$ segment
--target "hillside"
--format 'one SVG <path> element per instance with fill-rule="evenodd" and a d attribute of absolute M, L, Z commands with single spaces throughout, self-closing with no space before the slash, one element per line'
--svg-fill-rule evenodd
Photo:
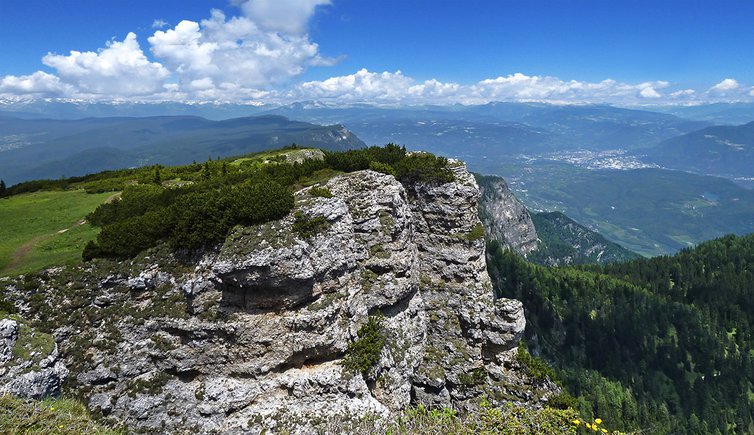
<path fill-rule="evenodd" d="M 99 205 L 111 197 L 112 193 L 87 194 L 84 190 L 72 190 L 66 191 L 49 191 L 18 195 L 0 200 L 0 276 L 35 271 L 46 266 L 68 264 L 78 262 L 85 245 L 96 237 L 97 230 L 85 221 L 85 217 Z"/>
<path fill-rule="evenodd" d="M 0 118 L 0 177 L 10 184 L 32 179 L 68 177 L 107 170 L 156 164 L 173 165 L 206 160 L 208 156 L 218 158 L 282 147 L 293 143 L 332 150 L 341 150 L 363 147 L 364 143 L 341 125 L 323 126 L 289 120 L 278 116 L 262 116 L 213 121 L 198 117 L 184 116 L 164 116 L 140 118 L 93 118 L 70 120 Z"/>
<path fill-rule="evenodd" d="M 488 239 L 496 241 L 510 248 L 530 260 L 540 264 L 552 266 L 574 264 L 607 263 L 637 258 L 639 255 L 627 250 L 619 245 L 609 241 L 599 234 L 581 225 L 559 212 L 545 213 L 531 213 L 519 200 L 503 179 L 499 177 L 475 174 L 476 180 L 480 187 L 479 214 L 485 228 L 485 234 Z"/>
<path fill-rule="evenodd" d="M 526 337 L 531 350 L 540 354 L 555 365 L 567 389 L 578 398 L 578 409 L 584 414 L 592 413 L 619 424 L 620 429 L 659 434 L 751 433 L 754 428 L 754 408 L 751 398 L 754 319 L 751 285 L 754 260 L 754 235 L 743 237 L 727 236 L 681 252 L 671 257 L 660 257 L 602 266 L 551 268 L 536 266 L 493 244 L 488 248 L 488 263 L 493 281 L 500 296 L 523 300 L 527 319 Z"/>
<path fill-rule="evenodd" d="M 671 115 L 642 110 L 633 110 L 601 105 L 562 105 L 531 103 L 490 103 L 481 105 L 425 106 L 391 108 L 363 105 L 348 107 L 331 107 L 313 102 L 292 104 L 266 112 L 318 123 L 342 123 L 368 143 L 403 143 L 449 156 L 467 159 L 494 156 L 505 158 L 518 153 L 527 154 L 578 149 L 600 150 L 621 148 L 632 149 L 652 146 L 664 140 L 708 126 L 708 122 L 687 120 Z"/>
<path fill-rule="evenodd" d="M 536 263 L 551 266 L 555 266 L 575 264 L 591 264 L 598 263 L 602 264 L 625 261 L 639 258 L 640 256 L 605 238 L 599 233 L 592 231 L 559 212 L 551 212 L 547 213 L 536 213 L 531 216 L 536 229 L 539 240 L 538 248 L 529 255 L 527 259 Z"/>
<path fill-rule="evenodd" d="M 664 141 L 655 147 L 643 152 L 646 160 L 665 167 L 705 174 L 712 174 L 730 177 L 754 178 L 754 121 L 744 125 L 736 126 L 720 126 L 710 127 Z"/>

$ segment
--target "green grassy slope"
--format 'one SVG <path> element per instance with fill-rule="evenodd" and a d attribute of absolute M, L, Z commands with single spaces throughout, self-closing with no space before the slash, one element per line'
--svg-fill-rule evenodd
<path fill-rule="evenodd" d="M 107 199 L 113 193 L 88 194 L 81 190 L 74 191 L 48 191 L 14 196 L 0 200 L 0 276 L 27 272 L 51 265 L 72 263 L 80 260 L 83 248 L 88 241 L 96 237 L 97 229 L 86 223 L 82 223 L 84 217 Z"/>

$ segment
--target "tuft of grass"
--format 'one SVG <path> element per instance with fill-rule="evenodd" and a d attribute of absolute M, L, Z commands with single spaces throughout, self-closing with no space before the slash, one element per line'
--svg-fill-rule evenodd
<path fill-rule="evenodd" d="M 0 395 L 0 433 L 20 435 L 44 434 L 59 435 L 77 435 L 81 434 L 104 435 L 125 434 L 125 431 L 105 426 L 94 422 L 83 404 L 71 399 L 64 398 L 52 399 L 46 399 L 42 401 L 28 401 L 16 398 L 9 395 Z"/>
<path fill-rule="evenodd" d="M 501 407 L 493 407 L 483 399 L 482 404 L 474 409 L 463 411 L 448 408 L 436 409 L 429 409 L 421 405 L 415 408 L 408 409 L 385 420 L 380 420 L 378 416 L 369 416 L 359 419 L 350 419 L 343 417 L 326 422 L 319 430 L 322 433 L 340 433 L 363 434 L 385 433 L 393 435 L 424 434 L 470 435 L 475 434 L 524 435 L 554 435 L 582 433 L 574 422 L 578 420 L 578 414 L 573 409 L 561 410 L 549 408 L 533 409 L 511 404 Z"/>
<path fill-rule="evenodd" d="M 1 200 L 0 209 L 0 275 L 15 275 L 54 265 L 80 262 L 81 253 L 87 242 L 95 238 L 98 230 L 88 224 L 78 225 L 84 217 L 107 199 L 113 193 L 87 194 L 83 189 L 73 191 L 49 191 L 17 195 Z"/>

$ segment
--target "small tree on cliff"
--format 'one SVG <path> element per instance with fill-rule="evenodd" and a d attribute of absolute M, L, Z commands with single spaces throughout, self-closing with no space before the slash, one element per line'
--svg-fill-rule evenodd
<path fill-rule="evenodd" d="M 0 198 L 7 196 L 7 189 L 4 180 L 0 180 Z"/>

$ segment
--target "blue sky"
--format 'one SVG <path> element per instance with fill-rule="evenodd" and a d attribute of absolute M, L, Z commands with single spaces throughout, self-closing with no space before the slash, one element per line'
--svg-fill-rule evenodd
<path fill-rule="evenodd" d="M 753 96 L 754 3 L 745 1 L 593 1 L 381 0 L 159 0 L 69 0 L 64 2 L 0 0 L 0 98 L 52 97 L 86 99 L 193 100 L 272 102 L 312 99 L 336 102 L 419 103 L 471 103 L 495 100 L 522 100 L 632 104 L 655 104 L 718 101 L 751 101 Z"/>

